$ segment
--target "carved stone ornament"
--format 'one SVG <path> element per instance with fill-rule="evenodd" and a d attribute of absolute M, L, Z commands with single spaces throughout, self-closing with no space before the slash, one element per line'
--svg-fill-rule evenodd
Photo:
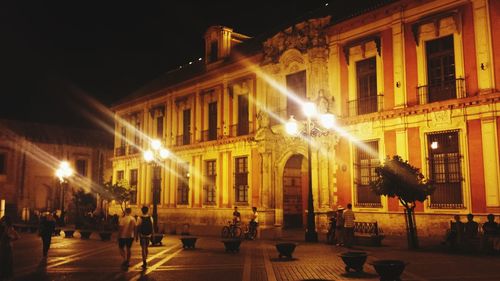
<path fill-rule="evenodd" d="M 311 48 L 327 48 L 328 42 L 328 38 L 324 29 L 324 27 L 330 23 L 331 16 L 320 18 L 312 19 L 296 24 L 284 30 L 279 32 L 274 36 L 263 43 L 263 47 L 264 57 L 262 63 L 263 65 L 271 63 L 277 63 L 281 55 L 287 50 L 292 49 L 296 49 L 303 53 L 304 53 Z"/>

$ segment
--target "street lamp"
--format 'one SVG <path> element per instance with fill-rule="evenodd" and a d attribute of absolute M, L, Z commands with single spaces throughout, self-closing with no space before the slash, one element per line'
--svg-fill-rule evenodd
<path fill-rule="evenodd" d="M 70 165 L 69 162 L 65 161 L 61 161 L 58 168 L 55 172 L 55 175 L 59 178 L 61 189 L 61 223 L 64 224 L 65 220 L 65 212 L 64 207 L 65 191 L 68 184 L 68 178 L 72 176 L 73 174 L 73 170 Z"/>
<path fill-rule="evenodd" d="M 158 232 L 158 215 L 157 206 L 160 200 L 160 193 L 161 181 L 160 172 L 161 168 L 160 163 L 161 162 L 170 156 L 170 151 L 163 147 L 160 140 L 152 140 L 150 144 L 151 149 L 145 150 L 143 154 L 144 159 L 148 164 L 152 164 L 153 168 L 153 178 L 152 182 L 153 196 L 153 217 L 154 229 L 157 234 Z"/>
<path fill-rule="evenodd" d="M 299 124 L 292 115 L 289 120 L 285 125 L 285 128 L 288 134 L 296 136 L 300 134 L 305 135 L 307 143 L 308 171 L 308 204 L 307 223 L 305 235 L 305 241 L 310 242 L 317 242 L 318 238 L 316 230 L 312 188 L 311 161 L 311 148 L 312 136 L 328 135 L 328 130 L 332 129 L 335 122 L 334 114 L 326 113 L 321 114 L 317 112 L 316 105 L 311 102 L 306 102 L 303 106 L 303 111 L 306 118 L 305 125 L 299 131 Z"/>

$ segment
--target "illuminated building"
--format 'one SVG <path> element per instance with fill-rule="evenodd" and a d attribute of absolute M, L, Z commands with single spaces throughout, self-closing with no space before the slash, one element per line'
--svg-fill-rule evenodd
<path fill-rule="evenodd" d="M 110 179 L 112 170 L 110 159 L 112 155 L 112 143 L 111 136 L 94 130 L 68 128 L 45 124 L 6 120 L 0 120 L 0 199 L 5 200 L 5 213 L 15 219 L 21 217 L 25 220 L 29 220 L 29 213 L 33 216 L 33 212 L 52 211 L 61 210 L 61 205 L 64 204 L 63 209 L 72 212 L 72 192 L 82 188 L 88 192 L 95 192 L 99 189 L 94 189 L 96 185 Z M 55 174 L 61 160 L 65 160 L 74 172 L 66 190 L 62 189 L 60 181 Z"/>
<path fill-rule="evenodd" d="M 374 7 L 350 16 L 342 14 L 342 7 L 328 6 L 315 17 L 287 26 L 277 33 L 265 37 L 249 38 L 222 26 L 210 27 L 206 34 L 206 54 L 203 60 L 188 64 L 166 74 L 115 105 L 116 125 L 115 156 L 113 162 L 114 174 L 127 178 L 136 189 L 133 205 L 151 204 L 152 169 L 142 161 L 140 150 L 147 149 L 148 141 L 140 134 L 159 139 L 176 156 L 162 162 L 159 213 L 160 224 L 170 227 L 187 223 L 215 234 L 231 217 L 232 208 L 237 205 L 245 217 L 253 206 L 258 206 L 263 233 L 278 233 L 284 227 L 304 226 L 307 206 L 307 180 L 311 176 L 317 228 L 326 228 L 326 214 L 336 206 L 352 202 L 359 221 L 378 221 L 386 233 L 404 232 L 402 208 L 396 199 L 375 196 L 368 187 L 376 166 L 388 155 L 398 154 L 436 182 L 436 190 L 429 200 L 417 206 L 417 220 L 420 234 L 442 233 L 443 227 L 447 228 L 452 214 L 473 214 L 500 213 L 500 181 L 498 101 L 500 97 L 500 33 L 493 27 L 500 22 L 500 2 L 492 0 L 454 1 L 450 0 L 418 1 L 397 1 L 375 1 Z M 285 135 L 283 123 L 291 115 L 302 119 L 300 107 L 286 92 L 294 92 L 299 98 L 313 101 L 324 111 L 337 115 L 338 133 L 316 138 L 311 160 L 311 175 L 307 174 L 307 146 L 304 141 Z"/>

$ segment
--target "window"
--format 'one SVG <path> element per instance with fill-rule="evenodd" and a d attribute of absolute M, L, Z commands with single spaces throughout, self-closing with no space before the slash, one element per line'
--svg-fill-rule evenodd
<path fill-rule="evenodd" d="M 119 182 L 123 180 L 124 178 L 124 171 L 122 170 L 118 170 L 120 171 L 117 171 L 116 177 L 116 181 Z"/>
<path fill-rule="evenodd" d="M 239 203 L 248 203 L 248 162 L 247 157 L 240 157 L 235 159 L 235 201 Z"/>
<path fill-rule="evenodd" d="M 88 176 L 87 175 L 87 160 L 83 159 L 78 159 L 75 164 L 76 168 L 76 172 L 80 175 L 84 177 Z"/>
<path fill-rule="evenodd" d="M 287 90 L 291 92 L 298 98 L 305 101 L 306 99 L 306 70 L 291 74 L 286 76 Z M 295 99 L 287 96 L 287 117 L 292 115 L 298 120 L 304 120 L 305 118 L 301 105 L 297 103 Z"/>
<path fill-rule="evenodd" d="M 163 139 L 163 136 L 164 117 L 160 116 L 156 118 L 156 134 L 157 138 Z"/>
<path fill-rule="evenodd" d="M 237 136 L 246 135 L 249 133 L 249 112 L 248 95 L 238 95 L 238 119 Z"/>
<path fill-rule="evenodd" d="M 440 101 L 455 98 L 456 96 L 456 86 L 457 86 L 455 77 L 454 46 L 453 35 L 448 36 L 426 42 L 427 70 L 427 76 L 428 82 L 426 99 L 430 102 Z"/>
<path fill-rule="evenodd" d="M 208 106 L 208 140 L 216 140 L 217 138 L 217 102 L 210 102 Z"/>
<path fill-rule="evenodd" d="M 206 183 L 204 187 L 204 200 L 205 204 L 209 204 L 212 205 L 216 203 L 216 161 L 214 160 L 208 160 L 210 161 L 206 161 Z"/>
<path fill-rule="evenodd" d="M 190 139 L 191 119 L 191 110 L 189 109 L 187 109 L 183 111 L 183 129 L 182 144 L 185 145 L 190 144 Z"/>
<path fill-rule="evenodd" d="M 7 162 L 6 164 L 7 158 L 5 153 L 0 153 L 0 175 L 2 175 L 6 174 L 6 170 Z"/>
<path fill-rule="evenodd" d="M 375 112 L 377 112 L 377 85 L 376 62 L 376 57 L 371 58 L 367 59 L 356 62 L 357 91 L 357 95 L 356 110 L 357 114 L 365 114 Z"/>
<path fill-rule="evenodd" d="M 137 202 L 137 194 L 138 176 L 138 170 L 136 169 L 131 169 L 130 172 L 130 179 L 129 183 L 130 187 L 130 203 L 132 204 L 136 204 Z"/>
<path fill-rule="evenodd" d="M 120 143 L 120 147 L 125 147 L 126 145 L 126 128 L 124 125 L 121 129 L 121 136 Z"/>
<path fill-rule="evenodd" d="M 356 148 L 355 171 L 356 201 L 356 205 L 362 207 L 381 207 L 381 202 L 380 197 L 370 190 L 370 182 L 376 180 L 377 176 L 374 169 L 380 165 L 378 146 L 378 141 L 369 141 L 362 143 Z"/>
<path fill-rule="evenodd" d="M 189 163 L 184 163 L 186 164 L 180 164 L 178 167 L 178 186 L 177 203 L 180 205 L 187 205 L 189 202 L 189 169 Z"/>
<path fill-rule="evenodd" d="M 137 146 L 141 145 L 140 144 L 140 124 L 141 126 L 139 119 L 136 119 L 135 123 L 134 144 Z"/>
<path fill-rule="evenodd" d="M 459 150 L 458 131 L 449 131 L 445 132 L 433 133 L 427 136 L 428 150 L 429 178 L 433 181 L 436 188 L 431 197 L 431 207 L 436 208 L 459 208 L 463 207 L 463 202 L 461 182 L 462 182 L 461 165 L 461 160 L 462 156 Z"/>

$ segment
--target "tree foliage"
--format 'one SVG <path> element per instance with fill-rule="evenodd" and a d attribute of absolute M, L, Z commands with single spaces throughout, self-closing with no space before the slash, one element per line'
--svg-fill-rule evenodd
<path fill-rule="evenodd" d="M 120 205 L 122 211 L 124 211 L 129 201 L 131 196 L 130 189 L 128 182 L 124 180 L 118 181 L 114 184 L 110 181 L 104 183 L 103 187 L 103 191 L 100 196 L 109 201 L 113 200 Z"/>
<path fill-rule="evenodd" d="M 431 182 L 423 176 L 419 169 L 409 164 L 408 161 L 404 161 L 400 156 L 396 155 L 391 158 L 386 158 L 383 165 L 376 168 L 377 179 L 370 183 L 372 191 L 379 195 L 383 195 L 391 197 L 397 197 L 404 207 L 408 209 L 414 207 L 416 201 L 423 202 L 427 197 L 433 193 L 434 188 Z"/>

